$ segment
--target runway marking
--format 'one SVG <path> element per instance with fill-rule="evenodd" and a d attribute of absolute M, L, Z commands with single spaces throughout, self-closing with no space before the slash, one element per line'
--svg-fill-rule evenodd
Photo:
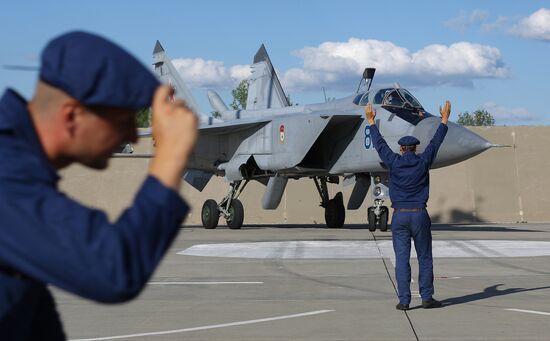
<path fill-rule="evenodd" d="M 216 285 L 235 284 L 264 284 L 264 282 L 231 282 L 227 281 L 223 282 L 211 282 L 206 281 L 202 282 L 149 282 L 146 284 L 151 285 Z"/>
<path fill-rule="evenodd" d="M 546 312 L 536 311 L 529 310 L 515 309 L 506 309 L 504 310 L 519 312 L 534 314 L 550 316 L 550 313 Z"/>
<path fill-rule="evenodd" d="M 438 279 L 460 279 L 463 277 L 455 276 L 450 276 L 452 277 L 444 276 L 436 276 L 433 278 Z"/>
<path fill-rule="evenodd" d="M 267 259 L 267 258 L 278 259 L 374 259 L 382 257 L 387 258 L 395 264 L 392 241 L 370 241 L 344 240 L 342 241 L 293 241 L 271 242 L 238 243 L 202 244 L 195 245 L 177 253 L 181 255 L 212 257 L 225 257 Z M 550 241 L 521 241 L 499 240 L 438 240 L 432 242 L 433 258 L 478 258 L 491 257 L 495 258 L 510 257 L 525 257 L 550 256 Z M 414 247 L 412 247 L 411 258 L 416 258 Z"/>
<path fill-rule="evenodd" d="M 317 310 L 319 311 L 314 311 L 289 315 L 278 316 L 266 318 L 252 320 L 240 321 L 222 324 L 211 325 L 196 327 L 174 330 L 144 333 L 123 335 L 103 337 L 82 339 L 72 339 L 68 341 L 89 341 L 112 340 L 116 339 L 137 337 L 161 335 L 180 333 L 212 329 L 228 327 L 245 325 L 287 319 L 323 314 L 324 313 L 332 312 L 335 310 Z"/>

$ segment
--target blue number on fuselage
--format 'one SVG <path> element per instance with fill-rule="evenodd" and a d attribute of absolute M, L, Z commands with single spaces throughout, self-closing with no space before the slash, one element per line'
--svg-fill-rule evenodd
<path fill-rule="evenodd" d="M 365 126 L 365 128 L 364 132 L 365 136 L 364 143 L 365 147 L 367 150 L 371 148 L 372 146 L 371 136 L 370 132 L 370 128 L 367 124 L 367 126 Z"/>

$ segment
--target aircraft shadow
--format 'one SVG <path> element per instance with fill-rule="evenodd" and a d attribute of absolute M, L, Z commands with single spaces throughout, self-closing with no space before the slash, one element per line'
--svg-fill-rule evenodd
<path fill-rule="evenodd" d="M 523 229 L 514 227 L 500 226 L 495 226 L 486 222 L 487 226 L 481 226 L 477 224 L 471 224 L 474 226 L 470 226 L 467 224 L 436 224 L 432 225 L 432 231 L 483 232 L 548 232 L 548 231 L 532 229 Z M 246 224 L 241 228 L 244 230 L 265 229 L 269 228 L 284 229 L 321 229 L 330 230 L 323 224 Z M 341 228 L 345 230 L 348 229 L 368 230 L 368 224 L 346 224 Z M 184 225 L 183 228 L 187 227 L 190 228 L 202 228 L 202 225 Z M 376 231 L 380 233 L 391 233 L 391 224 L 389 224 L 387 232 Z M 217 229 L 228 229 L 228 227 L 222 224 Z"/>

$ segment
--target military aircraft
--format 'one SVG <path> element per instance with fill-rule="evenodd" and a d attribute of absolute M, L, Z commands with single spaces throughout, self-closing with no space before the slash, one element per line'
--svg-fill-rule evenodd
<path fill-rule="evenodd" d="M 183 179 L 201 192 L 213 175 L 224 177 L 230 183 L 228 193 L 219 201 L 209 199 L 204 202 L 201 213 L 203 226 L 208 229 L 216 228 L 222 216 L 231 230 L 241 228 L 244 217 L 244 209 L 239 196 L 250 181 L 255 180 L 266 186 L 262 201 L 263 209 L 277 209 L 289 179 L 309 178 L 313 180 L 325 212 L 326 226 L 336 228 L 343 227 L 346 212 L 341 191 L 331 197 L 326 183 L 338 183 L 341 177 L 346 182 L 355 182 L 346 209 L 357 210 L 362 204 L 368 191 L 372 186 L 373 205 L 368 208 L 369 230 L 387 230 L 389 209 L 383 204 L 388 198 L 388 171 L 380 159 L 371 141 L 369 127 L 364 116 L 364 106 L 370 102 L 377 110 L 376 123 L 389 146 L 395 151 L 399 151 L 398 138 L 410 134 L 420 140 L 419 152 L 424 151 L 441 120 L 425 111 L 419 101 L 407 90 L 398 86 L 370 89 L 376 70 L 367 68 L 356 92 L 345 98 L 317 104 L 291 106 L 263 44 L 255 55 L 248 80 L 248 96 L 245 110 L 230 110 L 215 91 L 208 90 L 208 99 L 213 109 L 221 114 L 221 119 L 208 118 L 201 123 L 198 142 Z M 432 168 L 448 166 L 470 158 L 493 146 L 491 143 L 469 130 L 449 121 L 449 129 Z M 153 51 L 154 71 L 162 81 L 173 86 L 176 97 L 182 99 L 198 113 L 199 107 L 158 40 Z"/>

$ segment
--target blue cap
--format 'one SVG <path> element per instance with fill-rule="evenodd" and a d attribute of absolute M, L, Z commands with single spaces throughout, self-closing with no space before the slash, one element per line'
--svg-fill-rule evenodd
<path fill-rule="evenodd" d="M 138 109 L 150 106 L 155 90 L 160 84 L 156 77 L 135 58 L 116 44 L 94 34 L 76 31 L 64 34 L 50 41 L 42 53 L 41 60 L 40 79 L 45 82 L 63 91 L 83 104 L 89 106 L 100 106 L 130 109 Z"/>
<path fill-rule="evenodd" d="M 398 140 L 398 144 L 402 146 L 408 146 L 419 145 L 420 143 L 420 141 L 416 138 L 412 136 L 404 136 Z"/>

